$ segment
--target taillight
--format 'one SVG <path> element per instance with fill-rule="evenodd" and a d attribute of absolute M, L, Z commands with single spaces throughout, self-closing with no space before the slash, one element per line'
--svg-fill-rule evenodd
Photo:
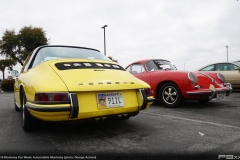
<path fill-rule="evenodd" d="M 35 102 L 67 102 L 69 101 L 69 97 L 68 93 L 35 93 Z"/>
<path fill-rule="evenodd" d="M 144 89 L 147 96 L 151 96 L 152 95 L 152 91 L 151 88 L 146 88 Z"/>

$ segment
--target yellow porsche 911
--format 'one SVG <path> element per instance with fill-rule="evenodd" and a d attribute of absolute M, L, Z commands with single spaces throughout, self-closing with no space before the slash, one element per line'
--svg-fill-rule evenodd
<path fill-rule="evenodd" d="M 20 75 L 17 70 L 12 71 L 12 75 L 15 79 L 14 91 L 15 107 L 15 111 L 21 111 L 22 115 L 22 126 L 25 131 L 30 131 L 38 129 L 41 121 L 61 121 L 85 119 L 92 118 L 98 120 L 113 117 L 124 119 L 137 115 L 139 111 L 147 108 L 152 104 L 154 100 L 150 86 L 146 83 L 136 78 L 119 65 L 112 61 L 95 49 L 72 46 L 66 46 L 48 45 L 36 48 L 27 58 L 21 70 Z"/>

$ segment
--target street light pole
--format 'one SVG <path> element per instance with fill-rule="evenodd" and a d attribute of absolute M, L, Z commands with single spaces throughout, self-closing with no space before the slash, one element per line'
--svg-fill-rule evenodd
<path fill-rule="evenodd" d="M 107 27 L 107 25 L 102 26 L 104 27 L 100 27 L 104 29 L 104 54 L 106 57 L 106 44 L 105 31 L 105 27 Z"/>
<path fill-rule="evenodd" d="M 228 61 L 228 45 L 226 46 L 227 50 L 227 63 Z"/>

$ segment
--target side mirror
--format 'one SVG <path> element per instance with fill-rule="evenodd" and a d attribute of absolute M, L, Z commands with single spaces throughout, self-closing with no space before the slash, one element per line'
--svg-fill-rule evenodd
<path fill-rule="evenodd" d="M 11 73 L 12 77 L 14 78 L 18 77 L 19 73 L 17 70 L 13 70 Z"/>
<path fill-rule="evenodd" d="M 234 70 L 239 70 L 240 72 L 240 67 L 239 67 Z"/>

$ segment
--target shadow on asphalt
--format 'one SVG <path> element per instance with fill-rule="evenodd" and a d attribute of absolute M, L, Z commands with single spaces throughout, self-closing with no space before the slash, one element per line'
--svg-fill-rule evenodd
<path fill-rule="evenodd" d="M 152 107 L 158 107 L 172 109 L 200 109 L 213 108 L 211 109 L 218 108 L 233 108 L 237 107 L 236 108 L 239 106 L 235 103 L 229 103 L 229 101 L 223 100 L 219 100 L 213 99 L 207 102 L 200 102 L 197 100 L 190 100 L 184 101 L 180 106 L 173 108 L 163 106 L 159 100 L 155 100 L 153 104 L 152 103 Z M 235 94 L 235 92 L 232 93 Z M 237 91 L 236 93 L 238 93 Z"/>
<path fill-rule="evenodd" d="M 112 138 L 118 135 L 115 135 L 116 130 L 119 130 L 119 126 L 124 134 L 132 134 L 136 131 L 134 131 L 135 126 L 131 123 L 131 121 L 126 120 L 122 120 L 112 119 L 110 118 L 108 119 L 96 121 L 95 119 L 84 120 L 66 121 L 53 122 L 47 121 L 42 121 L 42 125 L 41 126 L 37 131 L 38 132 L 52 132 L 57 134 L 60 133 L 64 133 L 69 134 L 74 131 L 76 133 L 77 130 L 80 133 L 85 134 L 85 136 L 89 134 L 95 134 L 99 136 L 100 134 L 103 136 L 107 136 L 108 138 Z M 131 130 L 127 129 L 130 125 L 133 130 Z M 130 118 L 131 119 L 135 117 Z"/>
<path fill-rule="evenodd" d="M 233 89 L 233 93 L 234 92 L 240 93 L 240 89 Z"/>

